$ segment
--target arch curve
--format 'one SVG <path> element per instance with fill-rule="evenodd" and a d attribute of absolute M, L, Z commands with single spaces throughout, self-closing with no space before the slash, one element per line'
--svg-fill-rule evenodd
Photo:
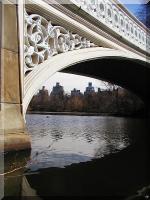
<path fill-rule="evenodd" d="M 36 92 L 42 85 L 43 83 L 58 71 L 63 71 L 69 73 L 79 74 L 99 79 L 101 79 L 113 82 L 126 88 L 130 89 L 136 93 L 139 93 L 139 95 L 144 96 L 141 91 L 142 90 L 140 87 L 140 92 L 135 88 L 138 81 L 140 84 L 140 80 L 137 80 L 141 74 L 142 82 L 144 78 L 143 75 L 148 75 L 147 72 L 148 72 L 150 76 L 150 65 L 146 62 L 146 58 L 142 58 L 134 54 L 117 50 L 99 47 L 92 47 L 94 48 L 75 50 L 77 51 L 72 51 L 55 56 L 41 64 L 37 67 L 25 77 L 24 86 L 23 112 L 25 116 L 25 114 L 28 106 L 33 96 Z M 127 82 L 128 78 L 126 77 L 130 74 L 130 70 L 132 71 L 132 75 L 129 79 L 135 78 L 137 81 L 133 85 L 134 80 L 130 80 L 128 85 Z M 133 76 L 133 69 L 136 69 L 138 73 L 138 78 L 135 70 L 135 76 Z M 125 75 L 125 80 L 121 80 Z M 141 87 L 145 86 L 143 82 Z M 117 65 L 114 68 L 113 65 Z M 114 76 L 116 72 L 117 76 Z M 138 83 L 137 88 L 139 84 Z"/>

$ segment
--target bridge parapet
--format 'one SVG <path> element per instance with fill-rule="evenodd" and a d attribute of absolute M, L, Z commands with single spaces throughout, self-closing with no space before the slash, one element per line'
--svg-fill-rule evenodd
<path fill-rule="evenodd" d="M 147 28 L 133 15 L 122 5 L 121 5 L 119 1 L 115 0 L 70 0 L 70 3 L 71 2 L 84 11 L 105 25 L 113 31 L 118 34 L 122 37 L 146 52 L 150 52 L 150 34 Z"/>
<path fill-rule="evenodd" d="M 70 30 L 64 26 L 60 26 L 61 23 L 56 24 L 56 23 L 51 22 L 51 16 L 48 20 L 43 13 L 39 12 L 35 12 L 34 8 L 33 7 L 29 9 L 29 15 L 25 10 L 25 41 L 24 55 L 25 65 L 24 70 L 25 74 L 26 74 L 34 69 L 34 67 L 42 63 L 50 57 L 62 53 L 78 49 L 94 47 L 95 46 L 101 46 L 111 48 L 111 46 L 95 43 L 96 45 L 83 35 L 78 34 L 78 32 Z M 119 7 L 116 1 L 110 0 L 66 0 L 71 5 L 78 7 L 85 12 L 93 18 L 104 24 L 104 26 L 109 28 L 113 32 L 117 33 L 120 38 L 124 38 L 128 43 L 132 44 L 145 52 L 150 52 L 150 38 L 148 29 L 139 21 L 126 10 L 123 6 Z M 28 4 L 36 3 L 32 0 L 26 2 Z M 49 3 L 49 1 L 44 0 L 43 2 Z M 51 14 L 50 10 L 48 14 Z M 41 3 L 42 6 L 42 0 Z"/>

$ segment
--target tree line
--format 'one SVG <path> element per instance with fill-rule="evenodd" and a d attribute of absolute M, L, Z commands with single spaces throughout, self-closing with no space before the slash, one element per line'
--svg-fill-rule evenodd
<path fill-rule="evenodd" d="M 142 115 L 145 113 L 145 109 L 144 104 L 139 98 L 130 92 L 124 89 L 119 90 L 118 87 L 117 89 L 101 91 L 99 92 L 95 92 L 91 94 L 87 95 L 76 95 L 72 96 L 67 94 L 55 95 L 51 95 L 47 96 L 47 95 L 40 97 L 37 95 L 34 96 L 30 104 L 29 109 L 31 111 L 36 111 L 57 112 L 78 112 L 99 113 L 104 113 L 120 115 Z"/>

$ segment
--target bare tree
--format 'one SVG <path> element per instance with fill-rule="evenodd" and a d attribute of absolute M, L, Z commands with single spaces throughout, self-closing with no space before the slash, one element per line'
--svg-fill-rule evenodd
<path fill-rule="evenodd" d="M 113 91 L 113 90 L 118 88 L 118 86 L 112 83 L 108 82 L 103 82 L 103 83 L 107 89 L 108 90 Z"/>

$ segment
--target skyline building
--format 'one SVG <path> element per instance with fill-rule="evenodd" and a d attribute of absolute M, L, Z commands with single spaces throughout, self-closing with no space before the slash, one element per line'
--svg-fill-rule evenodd
<path fill-rule="evenodd" d="M 50 97 L 51 95 L 54 96 L 58 96 L 56 95 L 63 96 L 64 94 L 64 90 L 63 86 L 61 86 L 59 82 L 58 83 L 57 81 L 55 87 L 54 85 L 51 93 L 50 92 Z"/>
<path fill-rule="evenodd" d="M 87 86 L 86 89 L 84 93 L 84 95 L 90 95 L 95 93 L 95 89 L 92 85 L 92 82 L 89 82 L 88 84 L 88 88 Z"/>
<path fill-rule="evenodd" d="M 49 95 L 48 91 L 45 87 L 44 85 L 41 90 L 40 88 L 38 95 L 37 96 L 37 102 L 45 103 L 46 102 L 49 100 Z"/>
<path fill-rule="evenodd" d="M 72 91 L 71 89 L 71 94 L 72 98 L 74 96 L 82 96 L 83 94 L 79 91 L 81 90 L 77 90 L 75 87 Z"/>

